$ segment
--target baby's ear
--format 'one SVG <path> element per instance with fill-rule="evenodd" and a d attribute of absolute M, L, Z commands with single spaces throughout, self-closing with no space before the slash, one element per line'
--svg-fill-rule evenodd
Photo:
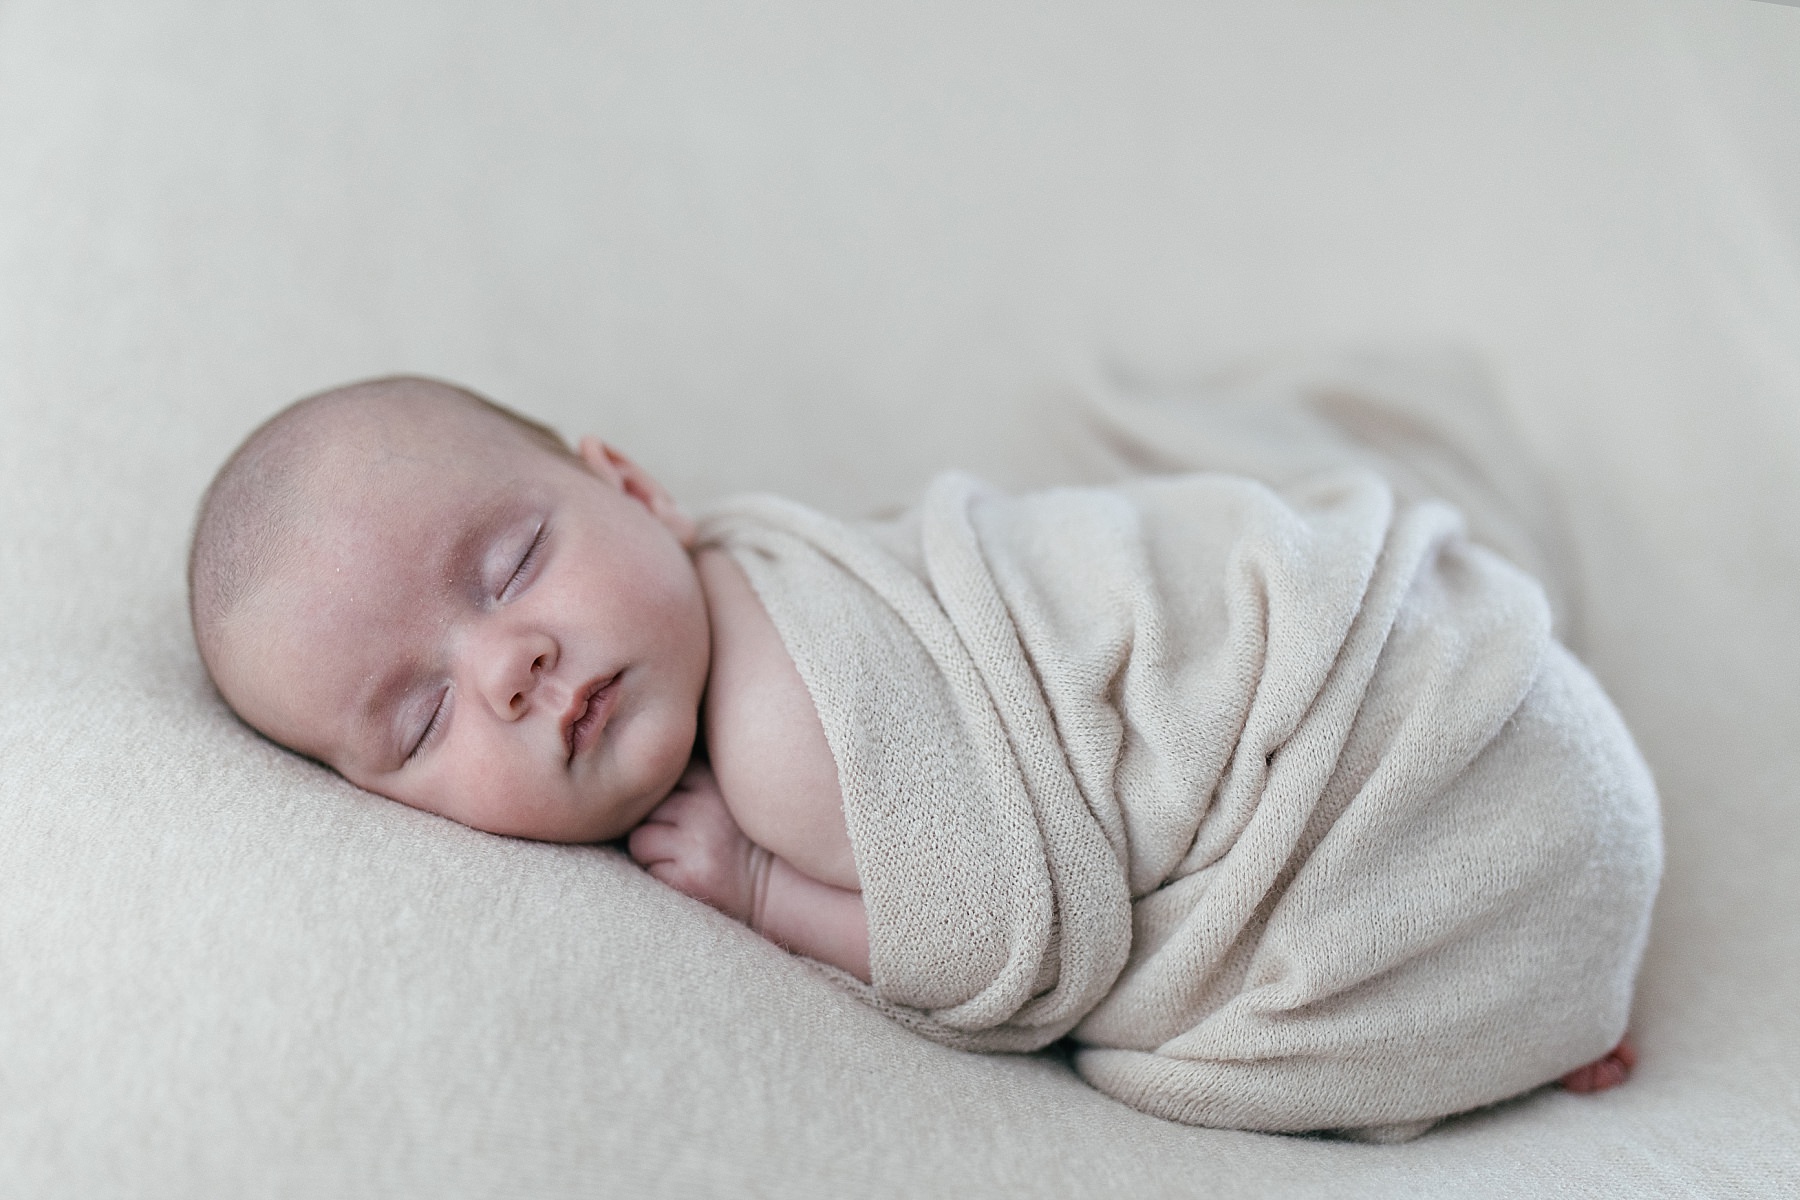
<path fill-rule="evenodd" d="M 626 496 L 640 503 L 671 532 L 684 547 L 691 547 L 697 534 L 694 523 L 673 498 L 649 473 L 621 452 L 592 435 L 581 437 L 577 454 L 591 473 Z"/>

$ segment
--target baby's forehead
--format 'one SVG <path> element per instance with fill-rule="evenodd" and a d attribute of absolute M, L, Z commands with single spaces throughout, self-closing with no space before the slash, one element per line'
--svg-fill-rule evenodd
<path fill-rule="evenodd" d="M 551 450 L 498 416 L 468 412 L 461 405 L 424 412 L 350 412 L 318 432 L 311 470 L 304 474 L 308 513 L 322 520 L 441 511 L 458 507 L 486 487 L 531 478 L 552 467 L 557 460 Z"/>
<path fill-rule="evenodd" d="M 203 501 L 190 560 L 191 601 L 197 640 L 208 669 L 233 707 L 245 712 L 239 698 L 255 699 L 270 656 L 308 614 L 345 613 L 344 597 L 377 596 L 391 573 L 420 583 L 420 567 L 473 500 L 519 489 L 518 481 L 547 478 L 561 441 L 553 432 L 452 386 L 421 379 L 396 379 L 349 386 L 299 402 L 258 429 L 223 466 Z M 301 653 L 302 678 L 317 664 Z M 359 640 L 341 624 L 329 632 Z"/>

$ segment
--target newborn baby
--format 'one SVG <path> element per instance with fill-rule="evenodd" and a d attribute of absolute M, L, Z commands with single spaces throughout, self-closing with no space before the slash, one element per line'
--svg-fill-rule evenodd
<path fill-rule="evenodd" d="M 738 566 L 719 549 L 696 547 L 694 524 L 640 466 L 590 436 L 571 454 L 555 434 L 456 387 L 405 378 L 345 388 L 290 408 L 257 431 L 224 467 L 202 506 L 190 565 L 193 625 L 202 657 L 220 692 L 243 719 L 276 742 L 327 764 L 361 787 L 491 833 L 580 844 L 630 836 L 631 854 L 655 875 L 793 949 L 868 979 L 866 928 L 830 751 L 804 686 Z"/>
<path fill-rule="evenodd" d="M 1628 737 L 1593 682 L 1551 638 L 1542 596 L 1528 578 L 1465 542 L 1450 509 L 1398 506 L 1381 480 L 1356 472 L 1286 494 L 1230 476 L 1187 476 L 1010 499 L 950 476 L 899 519 L 851 526 L 769 497 L 723 506 L 698 528 L 638 465 L 591 437 L 572 454 L 553 433 L 461 389 L 422 379 L 357 384 L 295 404 L 255 432 L 222 469 L 202 505 L 189 572 L 195 639 L 218 690 L 247 723 L 367 789 L 489 832 L 572 843 L 620 839 L 653 875 L 823 964 L 872 1004 L 930 1037 L 979 1050 L 1029 1050 L 1071 1035 L 1083 1077 L 1138 1108 L 1192 1123 L 1284 1130 L 1360 1128 L 1393 1137 L 1567 1073 L 1579 1089 L 1618 1082 L 1631 1060 L 1620 1040 L 1660 862 L 1653 789 Z"/>

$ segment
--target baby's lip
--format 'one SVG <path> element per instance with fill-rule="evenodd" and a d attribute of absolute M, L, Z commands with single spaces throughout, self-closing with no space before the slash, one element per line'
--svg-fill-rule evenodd
<path fill-rule="evenodd" d="M 618 675 L 614 674 L 594 679 L 575 692 L 570 705 L 561 718 L 561 729 L 569 761 L 593 745 L 610 717 L 614 705 Z"/>

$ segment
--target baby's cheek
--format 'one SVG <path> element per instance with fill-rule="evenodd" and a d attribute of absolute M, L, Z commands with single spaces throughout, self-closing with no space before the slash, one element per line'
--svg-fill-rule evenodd
<path fill-rule="evenodd" d="M 560 836 L 554 820 L 563 797 L 550 786 L 557 781 L 531 774 L 505 746 L 483 742 L 470 744 L 454 761 L 447 761 L 434 782 L 446 806 L 442 813 L 478 829 L 515 836 L 549 838 Z"/>

